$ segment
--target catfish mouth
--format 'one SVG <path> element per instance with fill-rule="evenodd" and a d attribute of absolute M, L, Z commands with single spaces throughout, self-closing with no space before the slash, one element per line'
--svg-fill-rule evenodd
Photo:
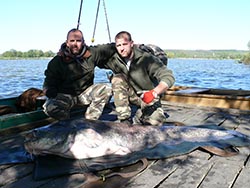
<path fill-rule="evenodd" d="M 38 139 L 40 138 L 38 133 L 40 132 L 36 130 L 29 131 L 31 132 L 26 133 L 24 141 L 24 146 L 25 150 L 31 154 L 38 155 L 45 153 L 46 153 L 46 150 L 48 150 L 49 145 L 47 144 L 46 139 Z"/>

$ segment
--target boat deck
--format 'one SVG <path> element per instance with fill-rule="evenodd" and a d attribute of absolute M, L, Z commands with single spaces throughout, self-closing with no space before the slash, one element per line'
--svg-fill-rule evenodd
<path fill-rule="evenodd" d="M 45 188 L 52 187 L 69 188 L 86 187 L 90 188 L 97 187 L 116 188 L 121 187 L 132 188 L 177 188 L 175 187 L 192 188 L 245 188 L 249 187 L 250 181 L 250 148 L 246 147 L 240 147 L 238 155 L 230 157 L 221 157 L 213 155 L 201 150 L 197 150 L 186 155 L 159 160 L 150 160 L 147 168 L 139 174 L 131 178 L 123 178 L 119 176 L 115 176 L 108 178 L 104 181 L 100 180 L 94 183 L 86 184 L 87 174 L 77 174 L 48 179 L 40 181 L 35 181 L 32 179 L 33 163 L 10 165 L 4 165 L 0 166 L 0 187 L 9 188 Z M 215 124 L 229 129 L 233 129 L 248 135 L 250 135 L 250 112 L 233 109 L 224 109 L 205 107 L 200 107 L 189 105 L 182 106 L 181 104 L 164 102 L 164 107 L 170 116 L 168 121 L 176 121 L 184 123 L 186 125 L 196 125 Z M 118 172 L 129 172 L 140 168 L 142 164 L 138 163 L 137 164 L 112 170 Z M 4 136 L 1 136 L 1 140 L 4 140 Z"/>

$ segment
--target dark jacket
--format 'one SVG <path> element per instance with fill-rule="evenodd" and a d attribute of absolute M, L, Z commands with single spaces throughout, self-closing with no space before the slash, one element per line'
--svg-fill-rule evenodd
<path fill-rule="evenodd" d="M 100 45 L 87 47 L 82 55 L 77 57 L 72 57 L 67 54 L 67 48 L 64 42 L 61 48 L 57 55 L 49 62 L 46 70 L 45 71 L 45 78 L 44 83 L 42 87 L 48 89 L 46 94 L 49 98 L 51 97 L 55 97 L 58 93 L 62 93 L 74 95 L 78 95 L 92 85 L 94 81 L 94 70 L 96 66 L 103 67 L 102 63 L 105 64 L 112 55 L 116 52 L 115 45 L 113 44 Z"/>
<path fill-rule="evenodd" d="M 134 56 L 132 61 L 130 65 L 129 71 L 127 70 L 125 61 L 120 57 L 117 53 L 113 55 L 109 61 L 106 65 L 106 67 L 111 69 L 115 74 L 119 73 L 123 73 L 128 76 L 127 77 L 130 85 L 134 88 L 136 92 L 144 90 L 149 90 L 153 89 L 156 85 L 158 85 L 160 81 L 164 82 L 170 87 L 174 84 L 175 80 L 172 71 L 168 69 L 166 65 L 165 65 L 156 57 L 148 53 L 141 50 L 137 47 L 134 46 Z"/>

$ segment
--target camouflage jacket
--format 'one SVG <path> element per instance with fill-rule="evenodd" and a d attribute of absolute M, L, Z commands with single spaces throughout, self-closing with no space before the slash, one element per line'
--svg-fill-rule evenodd
<path fill-rule="evenodd" d="M 47 93 L 52 93 L 50 97 L 56 96 L 57 93 L 62 93 L 74 95 L 78 95 L 94 83 L 94 70 L 96 66 L 103 67 L 102 64 L 106 63 L 111 56 L 116 52 L 115 45 L 111 44 L 92 46 L 88 47 L 87 45 L 83 54 L 79 57 L 72 57 L 68 55 L 65 43 L 64 43 L 61 48 L 57 55 L 49 62 L 46 70 L 45 71 L 45 78 L 43 86 L 44 89 L 47 89 Z"/>
<path fill-rule="evenodd" d="M 149 53 L 145 52 L 134 46 L 134 56 L 130 65 L 129 71 L 127 68 L 125 62 L 117 53 L 113 55 L 109 61 L 106 65 L 106 68 L 110 68 L 115 74 L 122 73 L 126 75 L 127 75 L 128 81 L 130 85 L 134 88 L 136 92 L 144 90 L 149 90 L 153 89 L 156 85 L 158 85 L 160 81 L 164 82 L 170 87 L 174 84 L 175 80 L 172 71 L 167 68 L 167 66 L 162 63 L 158 58 L 154 56 Z"/>

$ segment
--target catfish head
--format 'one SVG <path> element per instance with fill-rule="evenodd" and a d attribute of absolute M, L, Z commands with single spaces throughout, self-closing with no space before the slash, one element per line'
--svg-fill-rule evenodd
<path fill-rule="evenodd" d="M 52 129 L 48 126 L 32 130 L 28 132 L 25 136 L 24 146 L 27 151 L 35 155 L 50 154 L 67 153 L 67 152 L 70 148 L 74 142 L 74 138 L 76 131 L 76 130 L 71 127 L 63 126 L 59 124 L 58 125 L 53 127 L 53 129 Z"/>

